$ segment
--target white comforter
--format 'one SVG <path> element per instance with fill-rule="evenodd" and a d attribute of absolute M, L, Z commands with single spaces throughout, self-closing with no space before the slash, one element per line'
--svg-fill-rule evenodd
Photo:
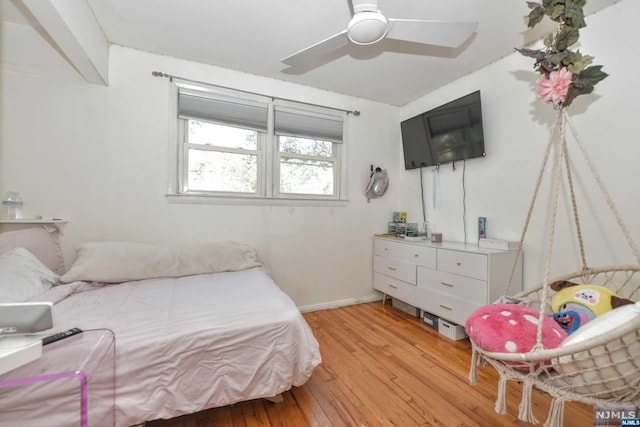
<path fill-rule="evenodd" d="M 273 396 L 306 382 L 321 359 L 318 345 L 308 325 L 291 299 L 276 286 L 263 269 L 259 267 L 241 271 L 172 278 L 152 279 L 120 284 L 98 286 L 83 282 L 76 282 L 54 288 L 41 299 L 54 301 L 55 331 L 76 327 L 84 329 L 109 328 L 116 334 L 116 426 L 128 426 L 159 418 L 167 418 L 250 399 Z M 15 388 L 11 396 L 0 395 L 0 426 L 9 421 L 16 405 L 15 399 L 29 399 L 33 396 L 21 396 Z M 44 401 L 31 415 L 34 420 L 44 420 L 57 408 Z M 19 426 L 29 425 L 26 420 L 21 419 Z"/>

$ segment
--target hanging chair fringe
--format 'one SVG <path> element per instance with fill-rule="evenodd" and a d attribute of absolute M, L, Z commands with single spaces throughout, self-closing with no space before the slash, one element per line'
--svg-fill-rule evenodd
<path fill-rule="evenodd" d="M 519 412 L 518 419 L 531 423 L 536 424 L 539 422 L 533 414 L 532 405 L 532 389 L 534 384 L 534 380 L 528 379 L 523 382 L 522 387 L 522 398 L 519 407 Z"/>
<path fill-rule="evenodd" d="M 559 398 L 553 398 L 551 403 L 551 407 L 549 411 L 548 417 L 543 427 L 563 427 L 564 404 L 564 400 Z"/>
<path fill-rule="evenodd" d="M 499 379 L 498 386 L 498 394 L 495 405 L 495 409 L 496 413 L 501 414 L 507 414 L 506 403 L 506 392 L 507 378 L 501 374 Z"/>
<path fill-rule="evenodd" d="M 487 367 L 488 363 L 486 359 L 481 355 L 483 354 L 478 354 L 478 367 L 483 368 Z"/>
<path fill-rule="evenodd" d="M 471 362 L 471 364 L 469 374 L 469 380 L 470 384 L 476 384 L 477 382 L 477 370 L 478 358 L 478 354 L 474 348 L 472 351 Z"/>

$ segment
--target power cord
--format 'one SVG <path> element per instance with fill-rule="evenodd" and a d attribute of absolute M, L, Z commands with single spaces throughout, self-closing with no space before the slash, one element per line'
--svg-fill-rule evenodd
<path fill-rule="evenodd" d="M 422 210 L 423 222 L 423 226 L 426 227 L 426 214 L 425 199 L 424 194 L 423 173 L 423 168 L 421 167 L 419 168 L 420 172 L 420 180 L 421 194 Z M 427 232 L 426 228 L 424 231 Z"/>
<path fill-rule="evenodd" d="M 466 160 L 463 160 L 462 186 L 463 198 L 463 216 L 462 220 L 463 220 L 464 238 L 464 242 L 466 245 L 467 241 L 467 233 L 466 212 L 466 195 L 465 182 L 466 164 Z"/>

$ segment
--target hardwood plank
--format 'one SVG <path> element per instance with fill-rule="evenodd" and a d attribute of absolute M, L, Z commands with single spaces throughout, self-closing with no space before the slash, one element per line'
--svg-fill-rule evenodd
<path fill-rule="evenodd" d="M 159 420 L 147 423 L 147 427 L 200 427 L 217 426 L 240 427 L 305 426 L 321 427 L 364 426 L 484 426 L 493 425 L 532 426 L 517 419 L 522 388 L 512 380 L 507 385 L 507 416 L 495 413 L 494 406 L 497 395 L 498 374 L 490 367 L 478 369 L 478 383 L 471 386 L 468 381 L 471 347 L 468 340 L 454 341 L 425 326 L 421 321 L 389 305 L 371 303 L 303 314 L 320 344 L 323 361 L 306 384 L 283 394 L 283 403 L 273 403 L 260 400 L 239 403 L 165 421 Z M 592 425 L 592 406 L 569 401 L 565 406 L 564 422 L 567 427 Z M 546 420 L 551 398 L 534 389 L 532 404 L 534 414 L 542 424 Z"/>
<path fill-rule="evenodd" d="M 296 403 L 303 413 L 307 421 L 307 425 L 315 427 L 331 427 L 332 425 L 329 419 L 323 410 L 321 405 L 316 401 L 313 395 L 307 387 L 296 387 L 291 390 L 291 393 Z"/>

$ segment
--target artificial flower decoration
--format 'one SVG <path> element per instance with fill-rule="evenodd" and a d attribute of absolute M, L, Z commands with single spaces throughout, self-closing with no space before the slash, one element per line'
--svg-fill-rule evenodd
<path fill-rule="evenodd" d="M 570 85 L 572 81 L 572 73 L 567 68 L 563 67 L 558 71 L 553 71 L 549 73 L 549 76 L 543 75 L 539 78 L 538 82 L 537 93 L 542 100 L 546 102 L 551 102 L 556 105 L 561 105 L 565 102 Z"/>
<path fill-rule="evenodd" d="M 587 0 L 542 0 L 542 3 L 532 2 L 526 2 L 531 10 L 528 16 L 528 27 L 532 28 L 546 16 L 559 24 L 556 32 L 548 35 L 544 40 L 545 49 L 515 49 L 520 53 L 536 60 L 534 67 L 541 75 L 538 81 L 537 92 L 541 99 L 558 107 L 567 107 L 578 95 L 591 93 L 597 83 L 607 77 L 607 73 L 603 72 L 601 65 L 591 65 L 594 57 L 582 54 L 579 50 L 573 51 L 568 48 L 579 40 L 579 29 L 585 27 L 583 8 Z"/>

